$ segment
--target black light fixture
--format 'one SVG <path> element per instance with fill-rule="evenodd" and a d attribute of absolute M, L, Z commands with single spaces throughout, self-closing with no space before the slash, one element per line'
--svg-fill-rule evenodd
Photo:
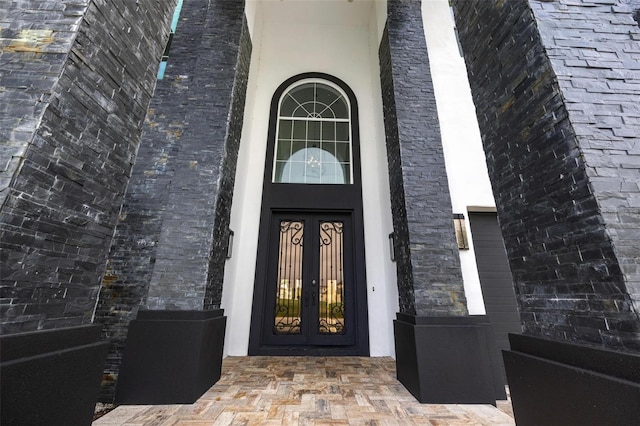
<path fill-rule="evenodd" d="M 454 214 L 454 224 L 455 232 L 458 248 L 462 250 L 468 250 L 469 246 L 466 228 L 465 222 L 465 218 L 463 214 Z"/>
<path fill-rule="evenodd" d="M 389 240 L 390 258 L 392 262 L 395 262 L 396 261 L 395 250 L 395 246 L 394 241 L 395 243 L 394 237 L 394 233 L 390 233 L 388 236 Z"/>
<path fill-rule="evenodd" d="M 228 240 L 226 258 L 228 259 L 232 257 L 232 252 L 234 236 L 234 232 L 230 229 L 228 231 Z"/>

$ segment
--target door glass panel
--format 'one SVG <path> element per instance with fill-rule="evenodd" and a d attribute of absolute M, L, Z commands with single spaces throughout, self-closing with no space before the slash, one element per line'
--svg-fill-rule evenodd
<path fill-rule="evenodd" d="M 343 239 L 343 221 L 320 221 L 319 283 L 319 310 L 318 333 L 323 334 L 344 334 L 345 328 L 344 320 L 345 312 L 344 298 Z"/>
<path fill-rule="evenodd" d="M 280 233 L 278 263 L 278 272 L 276 298 L 274 313 L 274 334 L 300 334 L 301 330 L 302 273 L 303 251 L 304 222 L 300 221 L 280 220 Z"/>

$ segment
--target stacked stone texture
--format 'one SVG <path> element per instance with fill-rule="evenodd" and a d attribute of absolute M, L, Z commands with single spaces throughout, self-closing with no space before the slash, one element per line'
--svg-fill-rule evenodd
<path fill-rule="evenodd" d="M 231 96 L 223 158 L 219 165 L 219 187 L 217 193 L 214 230 L 204 303 L 204 309 L 218 309 L 221 303 L 225 264 L 227 259 L 232 201 L 241 135 L 242 131 L 252 49 L 252 45 L 247 23 L 245 18 L 240 36 L 235 79 Z"/>
<path fill-rule="evenodd" d="M 379 51 L 384 114 L 391 193 L 392 214 L 394 226 L 400 306 L 401 312 L 423 316 L 466 315 L 466 300 L 464 295 L 458 250 L 453 229 L 453 217 L 437 115 L 436 105 L 421 17 L 420 1 L 414 0 L 403 1 L 389 0 L 388 5 L 388 21 Z"/>
<path fill-rule="evenodd" d="M 97 321 L 105 324 L 106 335 L 112 343 L 107 359 L 101 401 L 112 402 L 130 320 L 135 319 L 140 308 L 156 310 L 206 310 L 219 308 L 221 299 L 229 220 L 252 47 L 242 1 L 217 0 L 210 2 L 185 1 L 170 51 L 165 77 L 158 82 L 143 131 L 141 146 L 114 237 L 96 313 Z"/>
<path fill-rule="evenodd" d="M 640 217 L 640 166 L 638 104 L 640 98 L 639 33 L 630 8 L 618 0 L 540 2 L 536 1 L 477 2 L 454 0 L 455 15 L 466 60 L 502 230 L 515 282 L 524 333 L 629 350 L 640 349 L 640 323 L 634 303 L 638 296 Z"/>
<path fill-rule="evenodd" d="M 579 141 L 591 187 L 606 225 L 607 234 L 611 240 L 636 312 L 640 312 L 640 30 L 633 18 L 633 10 L 622 1 L 600 0 L 595 3 L 584 1 L 580 3 L 566 1 L 547 4 L 532 2 L 531 6 L 539 26 L 545 48 L 557 76 L 571 123 Z M 640 323 L 634 327 L 630 325 L 627 331 L 640 333 Z"/>
<path fill-rule="evenodd" d="M 397 278 L 399 294 L 399 308 L 402 313 L 416 314 L 411 257 L 409 246 L 409 238 L 408 225 L 406 219 L 406 212 L 400 148 L 398 142 L 398 125 L 395 106 L 388 31 L 385 29 L 380 45 L 379 52 L 386 142 L 388 164 L 391 193 L 391 203 L 394 234 L 393 242 L 395 255 Z"/>
<path fill-rule="evenodd" d="M 625 0 L 627 1 L 623 1 L 623 5 L 627 4 L 626 5 L 632 11 L 634 20 L 640 25 L 640 0 Z"/>
<path fill-rule="evenodd" d="M 141 128 L 154 87 L 157 68 L 168 33 L 172 5 L 170 1 L 142 0 L 135 3 L 104 1 L 37 1 L 3 2 L 0 23 L 2 33 L 0 57 L 0 105 L 1 110 L 0 155 L 2 162 L 0 235 L 2 272 L 1 287 L 3 333 L 72 326 L 91 322 L 110 242 L 135 158 Z"/>
<path fill-rule="evenodd" d="M 240 53 L 241 41 L 247 42 L 248 37 L 243 37 L 244 2 L 216 1 L 208 6 L 203 27 L 190 29 L 199 35 L 199 49 L 190 44 L 188 55 L 197 57 L 194 68 L 181 75 L 179 84 L 186 92 L 172 94 L 187 103 L 187 116 L 179 119 L 181 130 L 180 149 L 173 161 L 173 176 L 168 191 L 166 204 L 162 208 L 162 228 L 145 306 L 149 309 L 203 310 L 208 279 L 220 278 L 217 292 L 213 290 L 207 308 L 219 308 L 223 273 L 210 271 L 210 259 L 226 233 L 226 225 L 219 221 L 225 217 L 228 224 L 236 161 L 225 161 L 226 156 L 237 157 L 239 138 L 238 122 L 242 124 L 248 66 L 247 49 L 250 55 L 251 47 L 243 45 L 244 51 Z M 241 101 L 233 104 L 234 83 L 239 84 L 235 91 Z M 216 257 L 215 266 L 224 269 L 224 254 L 221 260 Z M 238 65 L 246 67 L 244 74 L 239 73 L 236 81 Z M 173 121 L 173 115 L 167 110 L 167 118 Z M 227 141 L 227 132 L 233 140 Z M 222 183 L 227 193 L 221 191 Z M 227 211 L 217 211 L 218 206 Z M 183 58 L 177 54 L 176 60 Z"/>
<path fill-rule="evenodd" d="M 0 206 L 5 201 L 13 175 L 18 171 L 26 151 L 34 136 L 55 85 L 63 69 L 89 0 L 66 5 L 60 2 L 52 2 L 44 4 L 40 1 L 23 1 L 20 7 L 3 5 L 0 20 L 0 67 L 1 71 L 0 114 Z M 52 31 L 55 23 L 56 32 Z"/>

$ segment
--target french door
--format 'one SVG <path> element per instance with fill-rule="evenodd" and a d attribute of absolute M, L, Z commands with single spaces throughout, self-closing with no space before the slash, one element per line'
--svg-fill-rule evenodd
<path fill-rule="evenodd" d="M 272 215 L 269 237 L 269 250 L 265 281 L 266 292 L 263 323 L 263 342 L 268 345 L 305 346 L 343 346 L 354 345 L 356 334 L 354 292 L 353 233 L 350 214 L 331 214 L 286 213 Z"/>

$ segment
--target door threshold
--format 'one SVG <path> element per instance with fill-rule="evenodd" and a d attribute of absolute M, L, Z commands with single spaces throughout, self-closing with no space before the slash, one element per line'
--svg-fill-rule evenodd
<path fill-rule="evenodd" d="M 369 352 L 360 350 L 357 347 L 331 346 L 305 347 L 263 346 L 249 352 L 249 356 L 358 356 L 369 357 Z"/>

